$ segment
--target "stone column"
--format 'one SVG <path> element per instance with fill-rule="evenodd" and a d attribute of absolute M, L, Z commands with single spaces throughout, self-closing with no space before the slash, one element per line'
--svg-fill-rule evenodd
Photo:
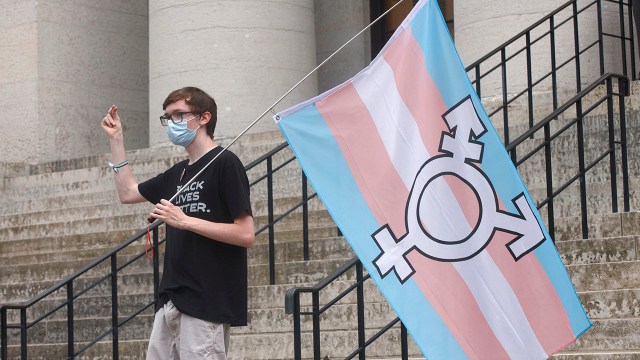
<path fill-rule="evenodd" d="M 528 1 L 522 0 L 484 0 L 472 1 L 458 0 L 454 2 L 455 8 L 455 34 L 456 44 L 464 65 L 469 65 L 564 4 L 555 0 Z M 556 65 L 562 63 L 575 54 L 573 19 L 556 29 Z M 583 49 L 598 39 L 598 27 L 596 6 L 592 5 L 578 16 L 580 35 L 580 48 Z M 548 34 L 532 48 L 532 66 L 534 70 L 534 80 L 550 71 L 550 42 Z M 509 91 L 517 92 L 526 88 L 526 59 L 524 51 L 508 64 Z M 596 45 L 580 57 L 582 78 L 589 77 L 589 83 L 599 77 L 599 51 Z M 568 89 L 575 94 L 576 73 L 574 63 L 570 63 L 558 74 L 559 82 L 558 88 Z M 501 94 L 501 78 L 498 73 L 484 80 L 482 97 L 488 97 Z M 617 11 L 611 5 L 603 8 L 605 30 L 614 33 L 618 33 L 619 23 L 617 19 Z M 616 47 L 619 41 L 605 37 L 605 49 L 607 68 L 611 70 L 620 59 L 611 59 L 611 46 Z M 555 26 L 571 16 L 574 9 L 570 6 L 555 16 Z M 532 41 L 539 37 L 543 32 L 550 31 L 548 22 L 539 27 L 531 36 Z M 518 49 L 526 45 L 524 39 L 507 48 L 507 56 L 511 56 Z M 536 88 L 538 92 L 550 89 L 552 82 L 548 81 Z M 499 55 L 492 59 L 491 66 L 495 65 L 500 60 Z M 583 9 L 586 3 L 578 2 L 578 10 Z"/>
<path fill-rule="evenodd" d="M 3 123 L 12 124 L 11 131 L 0 131 L 0 150 L 3 162 L 22 162 L 31 164 L 101 154 L 109 151 L 109 145 L 100 128 L 100 121 L 112 103 L 119 105 L 126 120 L 126 140 L 128 148 L 140 148 L 149 146 L 146 124 L 148 118 L 147 23 L 147 5 L 145 0 L 96 2 L 88 0 L 70 2 L 63 0 L 36 1 L 10 0 L 0 4 L 0 72 L 0 101 Z"/>
<path fill-rule="evenodd" d="M 315 0 L 316 37 L 317 45 L 317 63 L 322 62 L 338 48 L 369 24 L 369 0 Z M 351 78 L 370 63 L 371 59 L 370 32 L 367 31 L 354 40 L 332 59 L 325 64 L 319 71 L 318 82 L 319 91 L 325 91 Z"/>
<path fill-rule="evenodd" d="M 286 0 L 262 1 L 236 0 L 232 1 L 156 0 L 149 3 L 150 111 L 149 137 L 151 146 L 167 142 L 166 132 L 157 119 L 162 113 L 162 102 L 170 91 L 185 86 L 198 86 L 214 97 L 218 105 L 218 123 L 214 137 L 219 140 L 235 137 L 285 92 L 316 66 L 316 56 L 314 25 L 314 9 L 312 0 Z M 278 106 L 276 112 L 317 94 L 317 77 L 312 76 Z M 268 114 L 250 132 L 278 130 Z"/>

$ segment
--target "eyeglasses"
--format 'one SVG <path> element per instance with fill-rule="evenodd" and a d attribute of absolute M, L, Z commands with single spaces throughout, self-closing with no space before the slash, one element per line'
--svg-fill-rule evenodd
<path fill-rule="evenodd" d="M 191 118 L 185 120 L 184 118 L 185 114 L 194 114 L 191 112 L 175 112 L 175 113 L 168 115 L 163 115 L 159 117 L 160 121 L 163 126 L 167 126 L 169 120 L 176 124 L 180 123 L 183 121 L 189 121 L 200 115 L 195 115 Z"/>

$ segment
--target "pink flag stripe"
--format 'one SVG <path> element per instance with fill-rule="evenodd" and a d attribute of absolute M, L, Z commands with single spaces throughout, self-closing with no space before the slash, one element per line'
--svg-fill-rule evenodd
<path fill-rule="evenodd" d="M 342 152 L 362 195 L 378 222 L 382 224 L 388 224 L 395 231 L 404 232 L 405 226 L 403 216 L 405 205 L 405 200 L 409 193 L 390 160 L 387 152 L 381 141 L 370 115 L 352 84 L 348 84 L 338 90 L 330 96 L 320 101 L 316 105 Z"/>
<path fill-rule="evenodd" d="M 442 120 L 442 116 L 447 109 L 436 85 L 425 67 L 425 58 L 421 48 L 409 30 L 407 29 L 390 45 L 384 55 L 384 59 L 394 70 L 394 75 L 398 91 L 417 123 L 421 136 L 430 155 L 434 156 L 438 154 L 441 135 L 443 131 L 448 131 L 448 127 Z"/>
<path fill-rule="evenodd" d="M 354 178 L 358 182 L 365 200 L 374 211 L 374 215 L 380 224 L 388 224 L 398 237 L 402 236 L 406 231 L 404 212 L 409 191 L 398 175 L 367 109 L 359 96 L 351 85 L 346 85 L 330 96 L 320 101 L 316 105 L 345 156 Z M 436 309 L 449 329 L 468 354 L 473 354 L 472 349 L 485 349 L 488 345 L 493 346 L 493 353 L 501 353 L 503 350 L 480 311 L 466 285 L 451 264 L 432 261 L 426 264 L 421 272 L 429 277 L 433 276 L 432 271 L 441 273 L 444 269 L 457 275 L 448 279 L 447 282 L 452 289 L 459 289 L 458 291 L 444 292 L 439 290 L 436 283 L 423 284 L 423 292 L 425 285 L 434 287 L 426 293 L 427 299 Z M 466 323 L 470 317 L 480 322 L 474 327 L 457 328 L 455 324 Z M 445 309 L 457 303 L 465 304 L 466 312 L 461 312 L 456 309 Z M 356 141 L 347 144 L 344 139 L 350 134 L 357 134 L 350 138 Z M 362 162 L 370 164 L 373 160 L 375 164 L 363 167 Z M 477 329 L 482 329 L 483 336 L 478 336 Z M 380 192 L 386 196 L 382 201 L 379 196 Z M 492 341 L 487 340 L 486 337 L 492 337 Z"/>
<path fill-rule="evenodd" d="M 514 235 L 500 231 L 493 238 L 487 249 L 496 263 L 500 268 L 516 294 L 527 317 L 542 346 L 547 354 L 552 354 L 575 339 L 568 316 L 558 295 L 540 263 L 533 253 L 522 258 L 516 263 L 506 250 L 506 244 L 513 239 Z M 526 283 L 521 279 L 527 279 Z"/>
<path fill-rule="evenodd" d="M 458 272 L 450 263 L 440 262 L 425 258 L 414 250 L 408 256 L 416 272 L 412 278 L 427 298 L 465 352 L 472 358 L 497 359 L 508 359 L 509 357 L 489 326 L 475 299 Z"/>

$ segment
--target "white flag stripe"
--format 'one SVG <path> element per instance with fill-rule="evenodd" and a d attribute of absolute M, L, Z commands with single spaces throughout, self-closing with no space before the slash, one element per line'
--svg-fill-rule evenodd
<path fill-rule="evenodd" d="M 395 84 L 394 74 L 387 62 L 380 59 L 380 61 L 373 63 L 367 76 L 358 77 L 353 84 L 356 90 L 370 113 L 384 145 L 395 167 L 407 189 L 411 189 L 418 171 L 431 156 L 425 146 L 415 119 L 404 102 L 396 87 L 388 84 Z M 456 205 L 439 208 L 448 212 L 451 218 L 458 219 L 465 217 L 450 189 L 444 181 L 436 181 L 425 190 L 423 203 L 428 204 L 440 203 Z M 467 228 L 461 228 L 455 224 L 431 221 L 425 225 L 436 234 L 455 233 L 458 239 L 469 233 L 470 229 L 466 223 Z"/>
<path fill-rule="evenodd" d="M 392 70 L 385 61 L 378 61 L 371 64 L 366 75 L 356 78 L 353 83 L 356 90 L 364 102 L 372 117 L 387 151 L 406 187 L 410 190 L 419 169 L 430 156 L 422 141 L 415 120 L 399 94 L 395 86 L 388 86 L 395 83 Z"/>
<path fill-rule="evenodd" d="M 539 359 L 548 357 L 538 340 L 525 315 L 515 294 L 500 270 L 487 251 L 482 251 L 475 257 L 467 261 L 453 262 L 454 266 L 472 292 L 485 318 L 490 320 L 488 324 L 505 350 L 512 359 Z"/>
<path fill-rule="evenodd" d="M 392 68 L 380 57 L 376 62 L 372 63 L 368 74 L 355 78 L 353 85 L 367 108 L 374 122 L 380 137 L 396 169 L 407 189 L 411 190 L 415 178 L 420 168 L 431 156 L 425 146 L 415 119 L 404 102 L 396 87 Z M 513 290 L 492 258 L 485 250 L 470 262 L 457 262 L 454 266 L 469 288 L 497 339 L 511 356 L 522 357 L 527 345 L 546 356 Z M 425 204 L 447 204 L 439 209 L 445 209 L 453 219 L 465 219 L 464 214 L 448 185 L 443 181 L 433 181 L 423 193 Z M 448 233 L 454 235 L 455 239 L 462 239 L 472 231 L 471 226 L 465 221 L 436 221 L 439 219 L 421 218 L 427 228 L 438 234 Z M 509 324 L 496 323 L 495 319 L 500 319 L 504 310 L 508 310 Z M 491 279 L 490 283 L 484 280 Z"/>

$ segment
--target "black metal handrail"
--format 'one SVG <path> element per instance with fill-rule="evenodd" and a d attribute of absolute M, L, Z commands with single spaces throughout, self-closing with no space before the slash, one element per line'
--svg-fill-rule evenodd
<path fill-rule="evenodd" d="M 21 359 L 28 359 L 27 330 L 65 307 L 67 308 L 67 358 L 74 358 L 102 339 L 110 335 L 112 336 L 112 350 L 114 359 L 119 357 L 118 329 L 142 312 L 155 304 L 159 282 L 159 245 L 165 241 L 158 241 L 158 227 L 162 224 L 159 222 L 141 231 L 90 263 L 57 283 L 51 287 L 28 301 L 16 304 L 6 304 L 0 305 L 0 327 L 1 331 L 0 358 L 4 360 L 8 358 L 8 329 L 20 329 L 20 353 Z M 117 274 L 135 261 L 145 256 L 147 252 L 142 252 L 134 256 L 121 266 L 117 264 L 118 254 L 139 240 L 144 238 L 151 235 L 153 250 L 152 264 L 153 270 L 154 299 L 136 310 L 134 314 L 122 320 L 119 319 L 117 302 L 118 298 L 117 283 Z M 112 323 L 110 328 L 99 335 L 79 350 L 75 350 L 74 323 L 74 301 L 84 294 L 100 285 L 107 280 L 111 281 L 112 315 Z M 63 288 L 66 289 L 66 301 L 55 307 L 31 322 L 27 322 L 27 310 Z M 108 260 L 110 264 L 110 273 L 97 279 L 76 293 L 74 287 L 75 282 L 82 276 L 96 268 Z M 20 321 L 18 325 L 8 324 L 8 310 L 18 310 L 20 314 Z"/>
<path fill-rule="evenodd" d="M 609 158 L 609 173 L 611 185 L 611 212 L 618 212 L 617 166 L 616 155 L 618 146 L 621 159 L 623 211 L 628 212 L 630 208 L 628 166 L 626 136 L 626 118 L 624 98 L 630 94 L 628 78 L 624 75 L 612 74 L 605 74 L 516 139 L 506 147 L 515 166 L 520 166 L 539 152 L 544 150 L 546 182 L 546 198 L 539 201 L 537 205 L 538 209 L 547 207 L 547 226 L 553 239 L 555 234 L 554 199 L 576 181 L 579 181 L 581 226 L 583 238 L 588 238 L 587 184 L 586 177 L 588 171 L 592 169 L 607 157 Z M 553 161 L 551 144 L 556 139 L 572 128 L 576 129 L 577 144 L 578 170 L 576 174 L 559 185 L 555 185 Z M 608 139 L 608 146 L 589 164 L 585 164 L 584 123 L 585 118 L 605 103 L 606 108 Z M 518 158 L 517 148 L 537 135 L 542 129 L 543 133 L 543 141 L 532 149 Z M 551 124 L 572 108 L 575 107 L 576 115 L 572 120 L 552 134 Z M 587 110 L 582 109 L 583 101 L 588 95 L 593 103 Z M 593 90 L 602 88 L 606 86 L 606 94 L 596 98 L 597 93 Z M 618 124 L 619 136 L 616 141 L 615 117 L 614 112 L 619 115 Z M 618 81 L 617 92 L 613 86 L 613 79 Z M 615 110 L 614 97 L 618 99 L 618 108 Z"/>
<path fill-rule="evenodd" d="M 491 76 L 497 76 L 500 81 L 500 100 L 496 105 L 486 104 L 488 115 L 496 123 L 502 116 L 502 139 L 507 146 L 510 142 L 512 124 L 510 120 L 511 110 L 526 110 L 529 128 L 533 126 L 535 121 L 534 110 L 550 113 L 566 100 L 560 98 L 558 82 L 560 72 L 572 63 L 576 81 L 574 94 L 581 91 L 584 83 L 589 84 L 605 73 L 622 71 L 622 74 L 633 79 L 637 79 L 636 66 L 636 54 L 631 7 L 631 1 L 615 0 L 592 0 L 579 9 L 577 0 L 570 0 L 552 12 L 467 67 L 466 70 L 478 95 L 482 98 L 485 93 L 485 79 Z M 619 34 L 603 31 L 603 3 L 617 4 Z M 560 62 L 556 49 L 557 45 L 557 36 L 560 31 L 572 32 L 573 55 Z M 608 38 L 619 43 L 620 52 L 618 69 L 606 69 L 605 54 L 605 42 Z M 580 42 L 589 34 L 588 30 L 579 19 L 580 15 L 588 16 L 594 12 L 597 19 L 597 32 L 590 33 L 594 39 L 583 46 Z M 533 47 L 538 43 L 541 48 L 548 39 L 548 47 L 542 49 L 545 61 L 549 59 L 549 64 L 537 64 L 533 67 L 534 51 L 541 49 Z M 584 67 L 584 57 L 597 58 L 597 72 Z M 534 94 L 549 93 L 551 97 L 550 107 L 546 108 L 544 102 L 535 100 Z M 526 86 L 514 88 L 513 82 L 515 76 L 521 76 L 521 80 Z M 508 74 L 508 69 L 519 69 L 521 75 Z M 525 96 L 524 105 L 511 105 Z M 597 47 L 597 57 L 587 53 Z M 571 14 L 562 19 L 563 14 L 570 11 Z M 535 72 L 544 72 L 536 77 Z M 518 61 L 527 66 L 520 67 Z"/>
<path fill-rule="evenodd" d="M 370 275 L 363 272 L 363 266 L 358 258 L 354 257 L 341 266 L 328 276 L 312 287 L 298 287 L 288 289 L 285 294 L 285 313 L 293 315 L 294 335 L 294 359 L 302 359 L 302 343 L 301 316 L 307 315 L 312 317 L 313 349 L 313 359 L 321 359 L 320 324 L 320 316 L 337 303 L 355 290 L 356 292 L 358 348 L 345 358 L 351 359 L 358 355 L 360 359 L 365 359 L 366 348 L 399 322 L 401 327 L 401 339 L 400 343 L 401 359 L 408 360 L 408 345 L 406 329 L 398 317 L 391 321 L 367 339 L 365 333 L 364 282 L 370 279 Z M 320 307 L 320 292 L 328 286 L 347 274 L 350 270 L 355 268 L 356 281 L 329 301 L 324 306 Z M 312 311 L 302 311 L 300 297 L 304 293 L 311 294 L 312 302 Z"/>
<path fill-rule="evenodd" d="M 154 305 L 158 297 L 158 290 L 160 275 L 159 247 L 165 240 L 159 241 L 159 227 L 164 223 L 156 222 L 148 229 L 142 230 L 108 252 L 31 299 L 21 303 L 0 305 L 0 360 L 8 359 L 8 332 L 12 329 L 20 330 L 20 354 L 22 359 L 27 359 L 28 349 L 28 330 L 66 307 L 67 311 L 67 358 L 74 358 L 108 336 L 111 336 L 113 358 L 118 358 L 119 350 L 119 329 L 140 314 Z M 274 166 L 274 158 L 280 155 L 282 151 L 288 148 L 286 141 L 244 167 L 246 171 L 257 169 L 262 165 L 266 166 L 265 172 L 250 183 L 250 187 L 254 189 L 266 180 L 268 209 L 268 223 L 256 230 L 255 235 L 268 231 L 269 243 L 269 276 L 271 285 L 275 284 L 275 225 L 300 208 L 302 215 L 302 224 L 303 260 L 309 260 L 309 243 L 308 202 L 317 196 L 316 192 L 309 194 L 308 183 L 305 173 L 301 171 L 301 200 L 290 208 L 277 215 L 274 206 L 273 180 L 276 173 L 295 160 L 295 156 L 288 157 L 279 164 Z M 118 309 L 118 274 L 137 260 L 145 256 L 146 252 L 136 254 L 123 264 L 118 266 L 118 255 L 138 241 L 146 237 L 149 231 L 153 239 L 153 255 L 152 268 L 154 289 L 152 299 L 134 310 L 129 317 L 120 316 Z M 74 301 L 107 281 L 111 282 L 111 327 L 83 345 L 81 349 L 76 349 L 76 340 L 74 334 Z M 28 321 L 27 311 L 52 295 L 64 288 L 67 294 L 66 299 L 32 321 Z M 110 261 L 111 271 L 77 291 L 77 284 L 79 278 L 102 265 L 105 261 Z M 8 317 L 9 311 L 19 311 L 20 320 L 18 324 L 9 324 Z"/>
<path fill-rule="evenodd" d="M 317 193 L 308 194 L 308 181 L 306 175 L 301 170 L 301 200 L 297 203 L 287 210 L 282 212 L 278 217 L 275 217 L 273 187 L 273 178 L 275 173 L 289 164 L 294 162 L 296 158 L 294 154 L 275 167 L 273 165 L 273 158 L 288 147 L 288 143 L 284 142 L 269 152 L 250 163 L 244 168 L 248 171 L 263 163 L 266 163 L 266 172 L 261 176 L 250 183 L 250 188 L 265 180 L 267 181 L 267 199 L 268 219 L 266 224 L 256 230 L 255 234 L 258 235 L 268 229 L 268 248 L 270 285 L 276 284 L 275 273 L 275 225 L 297 210 L 302 208 L 302 231 L 303 253 L 303 260 L 309 260 L 309 243 L 308 204 L 313 198 L 317 197 Z"/>

